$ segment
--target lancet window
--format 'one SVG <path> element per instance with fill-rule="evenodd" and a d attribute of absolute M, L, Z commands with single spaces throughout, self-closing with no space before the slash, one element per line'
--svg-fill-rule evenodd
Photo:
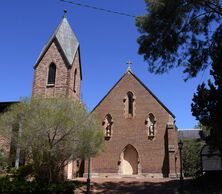
<path fill-rule="evenodd" d="M 75 69 L 74 76 L 74 80 L 73 91 L 76 92 L 76 79 L 77 73 L 77 69 Z"/>
<path fill-rule="evenodd" d="M 48 85 L 54 85 L 55 84 L 56 74 L 56 65 L 53 63 L 51 63 L 49 67 L 48 76 Z"/>
<path fill-rule="evenodd" d="M 124 100 L 125 108 L 125 114 L 126 118 L 133 118 L 135 113 L 135 97 L 133 93 L 129 91 L 128 93 L 127 91 L 127 94 Z"/>

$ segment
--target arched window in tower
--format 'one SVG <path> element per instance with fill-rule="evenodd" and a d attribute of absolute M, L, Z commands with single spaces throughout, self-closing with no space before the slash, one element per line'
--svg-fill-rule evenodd
<path fill-rule="evenodd" d="M 155 127 L 156 121 L 155 117 L 151 112 L 145 122 L 147 128 L 148 134 L 148 139 L 152 139 L 151 140 L 155 137 L 156 133 L 156 125 Z"/>
<path fill-rule="evenodd" d="M 48 76 L 48 85 L 54 85 L 55 84 L 56 74 L 56 65 L 53 63 L 51 63 L 49 67 Z"/>
<path fill-rule="evenodd" d="M 74 80 L 73 91 L 76 92 L 76 79 L 77 73 L 77 69 L 75 69 L 74 76 Z"/>
<path fill-rule="evenodd" d="M 102 124 L 103 124 L 104 130 L 105 140 L 109 140 L 111 138 L 112 132 L 112 127 L 113 123 L 112 116 L 109 114 L 107 114 Z"/>

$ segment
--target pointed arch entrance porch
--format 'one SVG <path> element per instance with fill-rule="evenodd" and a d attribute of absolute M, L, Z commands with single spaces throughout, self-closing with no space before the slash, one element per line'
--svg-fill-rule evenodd
<path fill-rule="evenodd" d="M 123 150 L 121 154 L 120 155 L 120 161 L 119 170 L 119 174 L 124 175 L 136 175 L 140 174 L 140 165 L 139 156 L 137 151 L 135 147 L 129 144 L 123 149 Z"/>

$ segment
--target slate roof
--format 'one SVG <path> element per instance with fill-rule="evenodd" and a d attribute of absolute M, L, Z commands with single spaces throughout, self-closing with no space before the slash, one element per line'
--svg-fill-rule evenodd
<path fill-rule="evenodd" d="M 200 132 L 202 130 L 198 129 L 181 129 L 177 130 L 179 131 L 179 138 L 182 139 L 201 139 Z"/>
<path fill-rule="evenodd" d="M 164 109 L 174 118 L 175 118 L 175 115 L 160 101 L 153 93 L 148 87 L 147 88 L 145 84 L 143 84 L 143 83 L 137 76 L 133 74 L 130 68 L 128 68 L 127 71 L 116 83 L 108 92 L 95 107 L 91 112 L 93 112 L 102 102 L 109 94 L 115 87 L 127 74 L 131 74 L 146 90 L 151 94 Z"/>
<path fill-rule="evenodd" d="M 79 47 L 79 43 L 68 21 L 66 17 L 63 17 L 63 18 L 59 25 L 55 31 L 52 35 L 40 54 L 39 58 L 37 60 L 35 67 L 38 64 L 53 41 L 55 39 L 57 40 L 70 66 L 72 66 L 74 58 Z"/>

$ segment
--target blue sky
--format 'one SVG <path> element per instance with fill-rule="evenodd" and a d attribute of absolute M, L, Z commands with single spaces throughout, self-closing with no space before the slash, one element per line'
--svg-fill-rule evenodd
<path fill-rule="evenodd" d="M 22 97 L 31 96 L 33 76 L 33 67 L 44 45 L 59 23 L 63 15 L 63 10 L 68 8 L 68 20 L 80 42 L 83 76 L 81 96 L 89 110 L 93 109 L 96 105 L 125 72 L 127 68 L 126 62 L 130 59 L 133 63 L 132 70 L 141 80 L 175 115 L 178 128 L 192 128 L 197 123 L 190 110 L 191 100 L 194 92 L 196 91 L 197 85 L 208 78 L 209 72 L 201 73 L 198 77 L 187 82 L 183 81 L 184 76 L 181 68 L 175 69 L 166 74 L 160 75 L 155 75 L 148 72 L 147 64 L 143 61 L 143 57 L 138 54 L 138 45 L 136 41 L 139 35 L 135 26 L 135 22 L 133 18 L 121 16 L 113 14 L 101 12 L 91 9 L 84 8 L 61 2 L 58 0 L 26 0 L 14 1 L 0 0 L 0 7 L 0 101 L 13 101 L 18 100 Z M 144 0 L 73 0 L 76 2 L 127 13 L 134 15 L 142 15 L 146 12 Z"/>

